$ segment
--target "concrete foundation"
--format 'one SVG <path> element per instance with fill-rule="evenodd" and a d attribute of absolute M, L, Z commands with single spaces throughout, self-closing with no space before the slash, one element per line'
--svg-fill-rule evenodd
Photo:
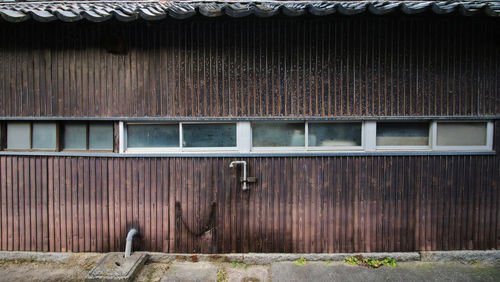
<path fill-rule="evenodd" d="M 458 251 L 427 251 L 421 252 L 421 261 L 426 262 L 449 262 L 454 261 L 467 262 L 471 261 L 490 262 L 500 262 L 500 251 L 496 250 L 486 250 L 482 251 L 474 250 L 462 250 Z"/>

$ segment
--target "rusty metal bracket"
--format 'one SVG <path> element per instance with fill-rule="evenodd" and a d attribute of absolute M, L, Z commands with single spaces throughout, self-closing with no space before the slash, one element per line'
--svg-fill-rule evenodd
<path fill-rule="evenodd" d="M 255 183 L 257 182 L 257 178 L 255 177 L 247 177 L 247 181 L 245 182 L 250 183 Z M 240 177 L 240 182 L 242 183 L 244 182 L 244 178 L 242 177 Z"/>

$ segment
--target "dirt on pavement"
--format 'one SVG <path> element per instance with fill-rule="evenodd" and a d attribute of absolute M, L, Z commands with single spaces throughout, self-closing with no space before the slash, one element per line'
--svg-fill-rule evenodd
<path fill-rule="evenodd" d="M 60 262 L 44 262 L 31 259 L 0 260 L 0 281 L 82 281 L 95 264 L 102 258 L 103 254 L 86 253 L 84 254 L 75 254 Z"/>
<path fill-rule="evenodd" d="M 148 261 L 140 271 L 135 281 L 160 281 L 171 276 L 180 277 L 190 277 L 197 268 L 204 264 L 209 264 L 218 270 L 211 276 L 209 280 L 246 282 L 267 281 L 396 281 L 500 281 L 500 265 L 473 261 L 467 263 L 453 262 L 401 262 L 395 268 L 385 266 L 375 269 L 359 266 L 348 265 L 340 261 L 336 262 L 324 261 L 308 261 L 300 264 L 296 261 L 271 263 L 266 265 L 251 265 L 239 262 L 187 262 L 183 260 L 174 259 L 161 261 Z M 91 253 L 75 253 L 57 261 L 43 261 L 35 256 L 15 259 L 0 259 L 0 281 L 82 281 L 91 269 L 102 259 L 105 254 Z M 186 263 L 193 266 L 186 268 Z"/>

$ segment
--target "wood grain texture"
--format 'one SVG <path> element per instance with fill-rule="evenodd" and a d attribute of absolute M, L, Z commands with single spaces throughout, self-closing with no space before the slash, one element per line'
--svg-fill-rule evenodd
<path fill-rule="evenodd" d="M 229 169 L 230 158 L 93 158 L 0 156 L 0 218 L 1 250 L 64 251 L 123 251 L 126 230 L 134 226 L 142 233 L 136 248 L 147 251 L 224 253 L 233 252 L 347 252 L 482 249 L 500 249 L 499 232 L 499 157 L 495 156 L 429 156 L 244 158 L 249 164 L 249 175 L 259 179 L 246 193 L 241 190 L 239 170 Z M 497 121 L 496 128 L 499 137 L 500 125 Z"/>
<path fill-rule="evenodd" d="M 99 25 L 84 23 L 0 24 L 0 103 L 0 116 L 67 117 L 338 117 L 389 116 L 468 116 L 497 115 L 500 111 L 499 95 L 500 41 L 499 20 L 490 18 L 438 17 L 357 16 L 353 17 L 242 19 L 229 20 L 198 18 L 183 22 L 175 21 L 120 23 L 110 21 Z M 122 53 L 111 52 L 118 44 Z"/>
<path fill-rule="evenodd" d="M 88 23 L 0 24 L 0 117 L 297 117 L 304 117 L 477 116 L 499 115 L 500 109 L 500 37 L 497 19 L 442 17 L 349 17 L 242 19 L 218 20 L 194 18 L 188 21 L 118 23 L 111 21 L 97 25 Z M 0 156 L 0 249 L 34 251 L 123 251 L 127 229 L 135 226 L 142 233 L 136 246 L 141 250 L 190 253 L 269 252 L 353 252 L 480 249 L 500 249 L 500 160 L 498 154 L 484 156 L 274 157 L 245 159 L 249 164 L 250 174 L 259 180 L 246 192 L 241 191 L 238 172 L 228 168 L 229 158 L 116 158 L 21 156 Z M 495 121 L 495 150 L 499 152 L 500 122 Z M 123 44 L 124 53 L 110 53 L 108 44 Z"/>

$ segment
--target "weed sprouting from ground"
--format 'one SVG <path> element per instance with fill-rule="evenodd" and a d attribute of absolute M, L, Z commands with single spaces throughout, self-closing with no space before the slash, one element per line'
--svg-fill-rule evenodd
<path fill-rule="evenodd" d="M 300 265 L 305 265 L 307 262 L 305 258 L 303 257 L 299 257 L 301 258 L 297 260 L 296 259 L 295 264 Z"/>
<path fill-rule="evenodd" d="M 358 256 L 348 257 L 343 261 L 348 264 L 357 265 L 374 268 L 378 268 L 384 265 L 386 265 L 392 267 L 397 267 L 397 261 L 391 258 L 385 258 L 381 260 L 379 260 L 371 258 L 365 258 L 361 255 L 356 255 Z"/>
<path fill-rule="evenodd" d="M 481 262 L 480 262 L 476 260 L 472 259 L 473 260 L 469 260 L 468 263 L 472 265 L 478 266 L 481 265 Z"/>
<path fill-rule="evenodd" d="M 217 282 L 227 282 L 228 280 L 228 274 L 223 270 L 219 270 L 219 272 L 217 274 Z"/>
<path fill-rule="evenodd" d="M 245 264 L 234 261 L 232 261 L 231 264 L 233 268 L 241 267 L 245 269 L 247 269 L 249 266 L 249 264 Z"/>

